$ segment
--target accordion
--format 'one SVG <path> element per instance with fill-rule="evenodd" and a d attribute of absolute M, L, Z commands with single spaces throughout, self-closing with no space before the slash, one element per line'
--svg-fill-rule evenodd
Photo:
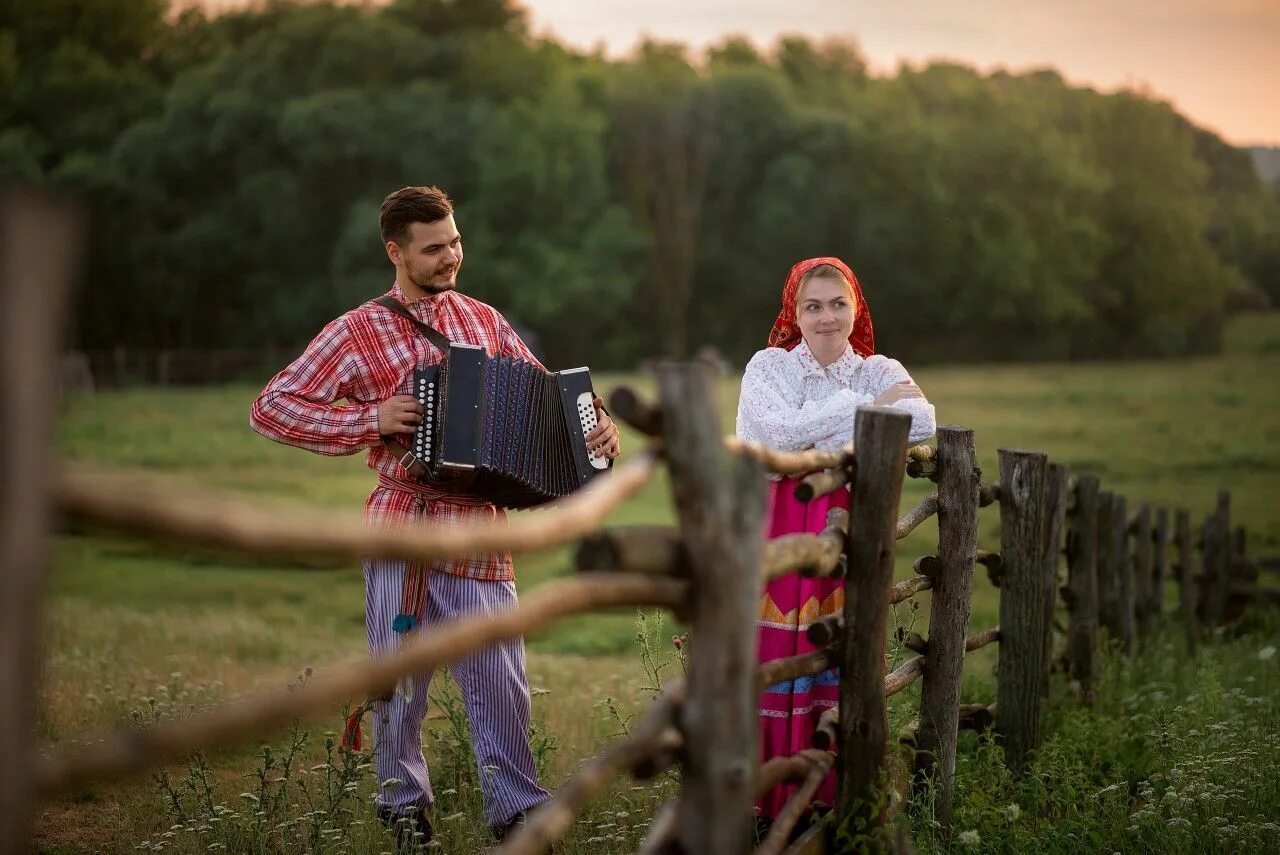
<path fill-rule="evenodd" d="M 597 424 L 590 375 L 587 367 L 551 373 L 523 360 L 489 356 L 483 347 L 449 342 L 443 362 L 414 371 L 414 395 L 424 411 L 423 421 L 413 436 L 409 451 L 426 467 L 426 483 L 447 484 L 457 490 L 507 508 L 529 508 L 572 493 L 609 468 L 612 461 L 587 451 L 585 437 Z"/>

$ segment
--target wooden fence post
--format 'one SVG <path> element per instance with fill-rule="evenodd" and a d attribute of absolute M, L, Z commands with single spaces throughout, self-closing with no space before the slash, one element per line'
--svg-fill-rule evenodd
<path fill-rule="evenodd" d="M 1096 571 L 1099 601 L 1099 626 L 1107 631 L 1109 639 L 1117 642 L 1121 636 L 1120 600 L 1119 577 L 1116 571 L 1117 562 L 1113 518 L 1116 508 L 1116 495 L 1111 491 L 1099 491 L 1097 506 L 1098 510 L 1097 523 L 1098 551 L 1096 562 Z"/>
<path fill-rule="evenodd" d="M 960 695 L 977 541 L 979 489 L 982 472 L 976 467 L 973 430 L 954 426 L 938 428 L 937 477 L 939 503 L 937 569 L 934 575 L 928 638 L 923 666 L 915 776 L 917 782 L 932 778 L 935 788 L 935 820 L 945 827 L 949 827 L 953 789 Z"/>
<path fill-rule="evenodd" d="M 712 367 L 702 363 L 669 363 L 658 366 L 665 441 L 673 497 L 693 576 L 692 622 L 695 639 L 691 652 L 688 696 L 679 715 L 686 748 L 678 824 L 680 841 L 685 852 L 744 852 L 750 844 L 754 776 L 758 761 L 756 618 L 761 576 L 766 479 L 758 463 L 746 455 L 726 455 L 716 405 L 718 398 Z"/>
<path fill-rule="evenodd" d="M 1114 565 L 1113 572 L 1116 576 L 1119 601 L 1118 617 L 1119 623 L 1117 637 L 1124 652 L 1131 653 L 1134 635 L 1135 607 L 1134 575 L 1127 534 L 1126 499 L 1116 494 L 1113 498 L 1112 527 L 1112 560 Z"/>
<path fill-rule="evenodd" d="M 1139 635 L 1145 637 L 1151 633 L 1151 620 L 1150 616 L 1153 584 L 1151 511 L 1147 504 L 1140 504 L 1136 512 L 1130 530 L 1132 537 L 1132 568 L 1134 583 L 1134 600 L 1135 620 Z"/>
<path fill-rule="evenodd" d="M 1158 508 L 1155 513 L 1152 537 L 1154 554 L 1153 559 L 1153 575 L 1152 594 L 1149 609 L 1151 618 L 1157 626 L 1162 625 L 1165 611 L 1165 585 L 1169 571 L 1169 557 L 1170 535 L 1168 509 Z"/>
<path fill-rule="evenodd" d="M 34 735 L 44 581 L 50 557 L 50 532 L 53 513 L 53 463 L 49 440 L 53 433 L 63 320 L 78 254 L 80 226 L 78 214 L 44 197 L 13 192 L 0 199 L 0 486 L 0 722 L 0 757 L 6 758 L 0 768 L 0 853 L 29 852 L 28 830 L 33 800 L 31 773 L 36 755 Z"/>
<path fill-rule="evenodd" d="M 837 833 L 875 832 L 886 821 L 888 804 L 882 792 L 888 727 L 884 686 L 885 649 L 888 606 L 886 592 L 892 580 L 896 538 L 895 531 L 904 475 L 910 417 L 898 410 L 865 406 L 857 411 L 855 429 L 855 474 L 846 551 L 848 564 L 843 612 L 845 632 L 841 649 L 840 746 L 837 805 Z"/>
<path fill-rule="evenodd" d="M 1066 665 L 1069 676 L 1080 683 L 1082 693 L 1087 697 L 1092 690 L 1094 671 L 1094 651 L 1098 621 L 1098 579 L 1097 575 L 1099 480 L 1095 475 L 1079 475 L 1076 481 L 1068 550 L 1069 579 L 1067 600 L 1069 613 L 1069 623 L 1066 650 Z"/>
<path fill-rule="evenodd" d="M 1043 567 L 1044 639 L 1043 662 L 1041 666 L 1042 680 L 1041 695 L 1047 699 L 1049 692 L 1053 652 L 1054 613 L 1059 587 L 1059 565 L 1065 534 L 1065 519 L 1068 500 L 1069 471 L 1067 466 L 1050 463 L 1047 470 L 1045 492 L 1045 519 L 1044 530 Z"/>
<path fill-rule="evenodd" d="M 1230 552 L 1229 593 L 1227 607 L 1227 617 L 1229 621 L 1238 620 L 1258 593 L 1259 569 L 1255 563 L 1249 561 L 1247 554 L 1247 532 L 1243 526 L 1237 526 L 1233 531 Z"/>
<path fill-rule="evenodd" d="M 1204 565 L 1207 588 L 1207 621 L 1211 627 L 1218 627 L 1224 623 L 1230 584 L 1230 493 L 1222 489 L 1218 495 L 1212 526 L 1207 525 L 1205 531 Z"/>
<path fill-rule="evenodd" d="M 1026 768 L 1030 753 L 1039 746 L 1044 635 L 1044 542 L 1047 459 L 1043 453 L 999 449 L 1002 578 L 1000 602 L 1001 645 L 998 672 L 998 714 L 995 727 L 1004 747 L 1006 765 L 1017 774 Z"/>
<path fill-rule="evenodd" d="M 1179 589 L 1179 614 L 1184 626 L 1188 655 L 1194 657 L 1198 639 L 1197 612 L 1197 586 L 1194 579 L 1194 553 L 1189 512 L 1184 509 L 1177 509 L 1175 516 L 1175 535 L 1178 552 L 1177 570 Z"/>

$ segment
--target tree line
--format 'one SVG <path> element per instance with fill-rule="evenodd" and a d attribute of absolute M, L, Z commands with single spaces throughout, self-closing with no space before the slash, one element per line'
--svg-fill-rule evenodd
<path fill-rule="evenodd" d="M 1260 180 L 1250 157 L 1143 92 L 1103 93 L 1070 85 L 1054 71 L 987 74 L 942 61 L 872 76 L 856 43 L 784 37 L 766 50 L 733 36 L 697 55 L 681 44 L 648 41 L 620 59 L 531 35 L 525 10 L 509 0 L 398 0 L 377 6 L 272 1 L 224 14 L 170 10 L 168 0 L 0 0 L 0 180 L 44 184 L 83 199 L 92 214 L 87 262 L 76 305 L 73 341 L 78 347 L 233 347 L 304 343 L 325 321 L 388 287 L 393 276 L 377 235 L 377 207 L 386 192 L 407 184 L 437 183 L 453 194 L 467 254 L 461 285 L 527 330 L 550 364 L 627 368 L 647 357 L 713 345 L 738 364 L 763 345 L 789 264 L 805 256 L 833 254 L 848 260 L 863 282 L 883 351 L 917 360 L 1130 358 L 1214 352 L 1230 311 L 1280 301 L 1280 196 Z"/>

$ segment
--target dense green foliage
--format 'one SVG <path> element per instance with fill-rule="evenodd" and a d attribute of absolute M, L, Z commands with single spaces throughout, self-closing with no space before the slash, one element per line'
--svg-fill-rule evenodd
<path fill-rule="evenodd" d="M 550 363 L 627 367 L 656 352 L 682 353 L 711 342 L 737 362 L 762 345 L 789 263 L 813 254 L 840 254 L 860 273 L 886 350 L 912 359 L 1121 357 L 1215 352 L 1227 311 L 1280 299 L 1280 202 L 1259 179 L 1248 154 L 1193 126 L 1168 105 L 1137 93 L 1103 94 L 1070 86 L 1053 72 L 982 75 L 961 65 L 937 64 L 872 77 L 854 44 L 785 39 L 767 51 L 731 38 L 696 58 L 680 45 L 649 43 L 622 60 L 586 53 L 532 35 L 513 0 L 400 0 L 377 6 L 274 2 L 219 16 L 168 12 L 166 0 L 0 0 L 0 178 L 43 182 L 85 198 L 94 216 L 75 334 L 81 348 L 301 345 L 329 318 L 387 287 L 392 275 L 376 233 L 376 205 L 388 191 L 407 184 L 438 183 L 455 195 L 469 258 L 461 284 L 532 332 Z"/>

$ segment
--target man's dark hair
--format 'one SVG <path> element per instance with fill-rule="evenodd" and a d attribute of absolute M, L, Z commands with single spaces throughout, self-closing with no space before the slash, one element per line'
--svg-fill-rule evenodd
<path fill-rule="evenodd" d="M 429 224 L 442 220 L 453 213 L 452 202 L 443 190 L 434 186 L 411 186 L 394 191 L 385 198 L 380 209 L 379 223 L 383 242 L 394 241 L 402 246 L 409 238 L 411 224 L 417 222 Z"/>

